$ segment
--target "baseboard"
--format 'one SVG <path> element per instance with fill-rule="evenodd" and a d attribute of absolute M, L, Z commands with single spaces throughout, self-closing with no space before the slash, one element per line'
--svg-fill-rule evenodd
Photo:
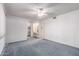
<path fill-rule="evenodd" d="M 23 42 L 27 40 L 22 40 L 20 41 L 10 42 L 6 44 L 10 44 L 22 42 Z"/>
<path fill-rule="evenodd" d="M 72 46 L 64 43 L 62 43 L 55 41 L 50 40 L 46 39 L 42 39 L 45 40 L 47 40 L 48 41 L 57 43 L 62 44 L 66 46 L 67 46 L 79 49 L 79 47 Z"/>

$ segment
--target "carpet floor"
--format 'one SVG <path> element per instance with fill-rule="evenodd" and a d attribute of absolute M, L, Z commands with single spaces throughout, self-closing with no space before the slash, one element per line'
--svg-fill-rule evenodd
<path fill-rule="evenodd" d="M 7 47 L 5 47 L 3 56 L 79 56 L 79 48 L 77 48 L 69 46 L 62 44 L 47 40 L 43 40 L 37 39 L 35 40 L 28 40 L 20 42 L 13 43 L 9 43 L 9 44 L 5 46 Z"/>

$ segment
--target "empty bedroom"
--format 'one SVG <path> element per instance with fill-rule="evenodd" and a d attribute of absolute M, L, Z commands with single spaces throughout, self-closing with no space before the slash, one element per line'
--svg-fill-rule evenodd
<path fill-rule="evenodd" d="M 79 3 L 0 3 L 0 55 L 3 56 L 79 56 Z"/>

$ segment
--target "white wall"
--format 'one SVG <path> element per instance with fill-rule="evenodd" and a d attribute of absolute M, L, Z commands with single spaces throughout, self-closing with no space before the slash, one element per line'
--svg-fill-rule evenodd
<path fill-rule="evenodd" d="M 75 10 L 77 11 L 73 11 L 59 16 L 57 16 L 57 19 L 49 19 L 43 22 L 44 26 L 45 27 L 43 27 L 45 31 L 44 36 L 46 37 L 43 37 L 49 40 L 61 43 L 66 44 L 71 46 L 78 47 L 79 49 L 79 10 Z"/>
<path fill-rule="evenodd" d="M 27 19 L 22 18 L 14 16 L 6 16 L 7 20 L 6 21 L 6 36 L 7 34 L 6 39 L 7 37 L 6 42 L 9 43 L 18 41 L 27 40 L 27 30 L 28 32 L 27 28 L 30 24 L 27 20 Z"/>
<path fill-rule="evenodd" d="M 5 45 L 5 37 L 4 34 L 5 36 L 5 19 L 4 8 L 2 4 L 0 4 L 0 55 Z M 3 36 L 4 36 L 3 38 L 2 36 Z"/>

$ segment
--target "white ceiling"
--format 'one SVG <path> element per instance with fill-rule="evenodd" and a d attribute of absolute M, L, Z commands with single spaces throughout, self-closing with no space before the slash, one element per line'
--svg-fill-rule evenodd
<path fill-rule="evenodd" d="M 20 17 L 23 17 L 31 21 L 42 20 L 44 20 L 50 17 L 51 17 L 63 14 L 71 11 L 79 9 L 79 3 L 8 3 L 4 4 L 6 12 L 6 15 L 12 15 Z M 41 18 L 37 16 L 36 12 L 39 8 L 43 8 L 47 11 L 46 12 L 47 15 L 42 17 Z"/>

